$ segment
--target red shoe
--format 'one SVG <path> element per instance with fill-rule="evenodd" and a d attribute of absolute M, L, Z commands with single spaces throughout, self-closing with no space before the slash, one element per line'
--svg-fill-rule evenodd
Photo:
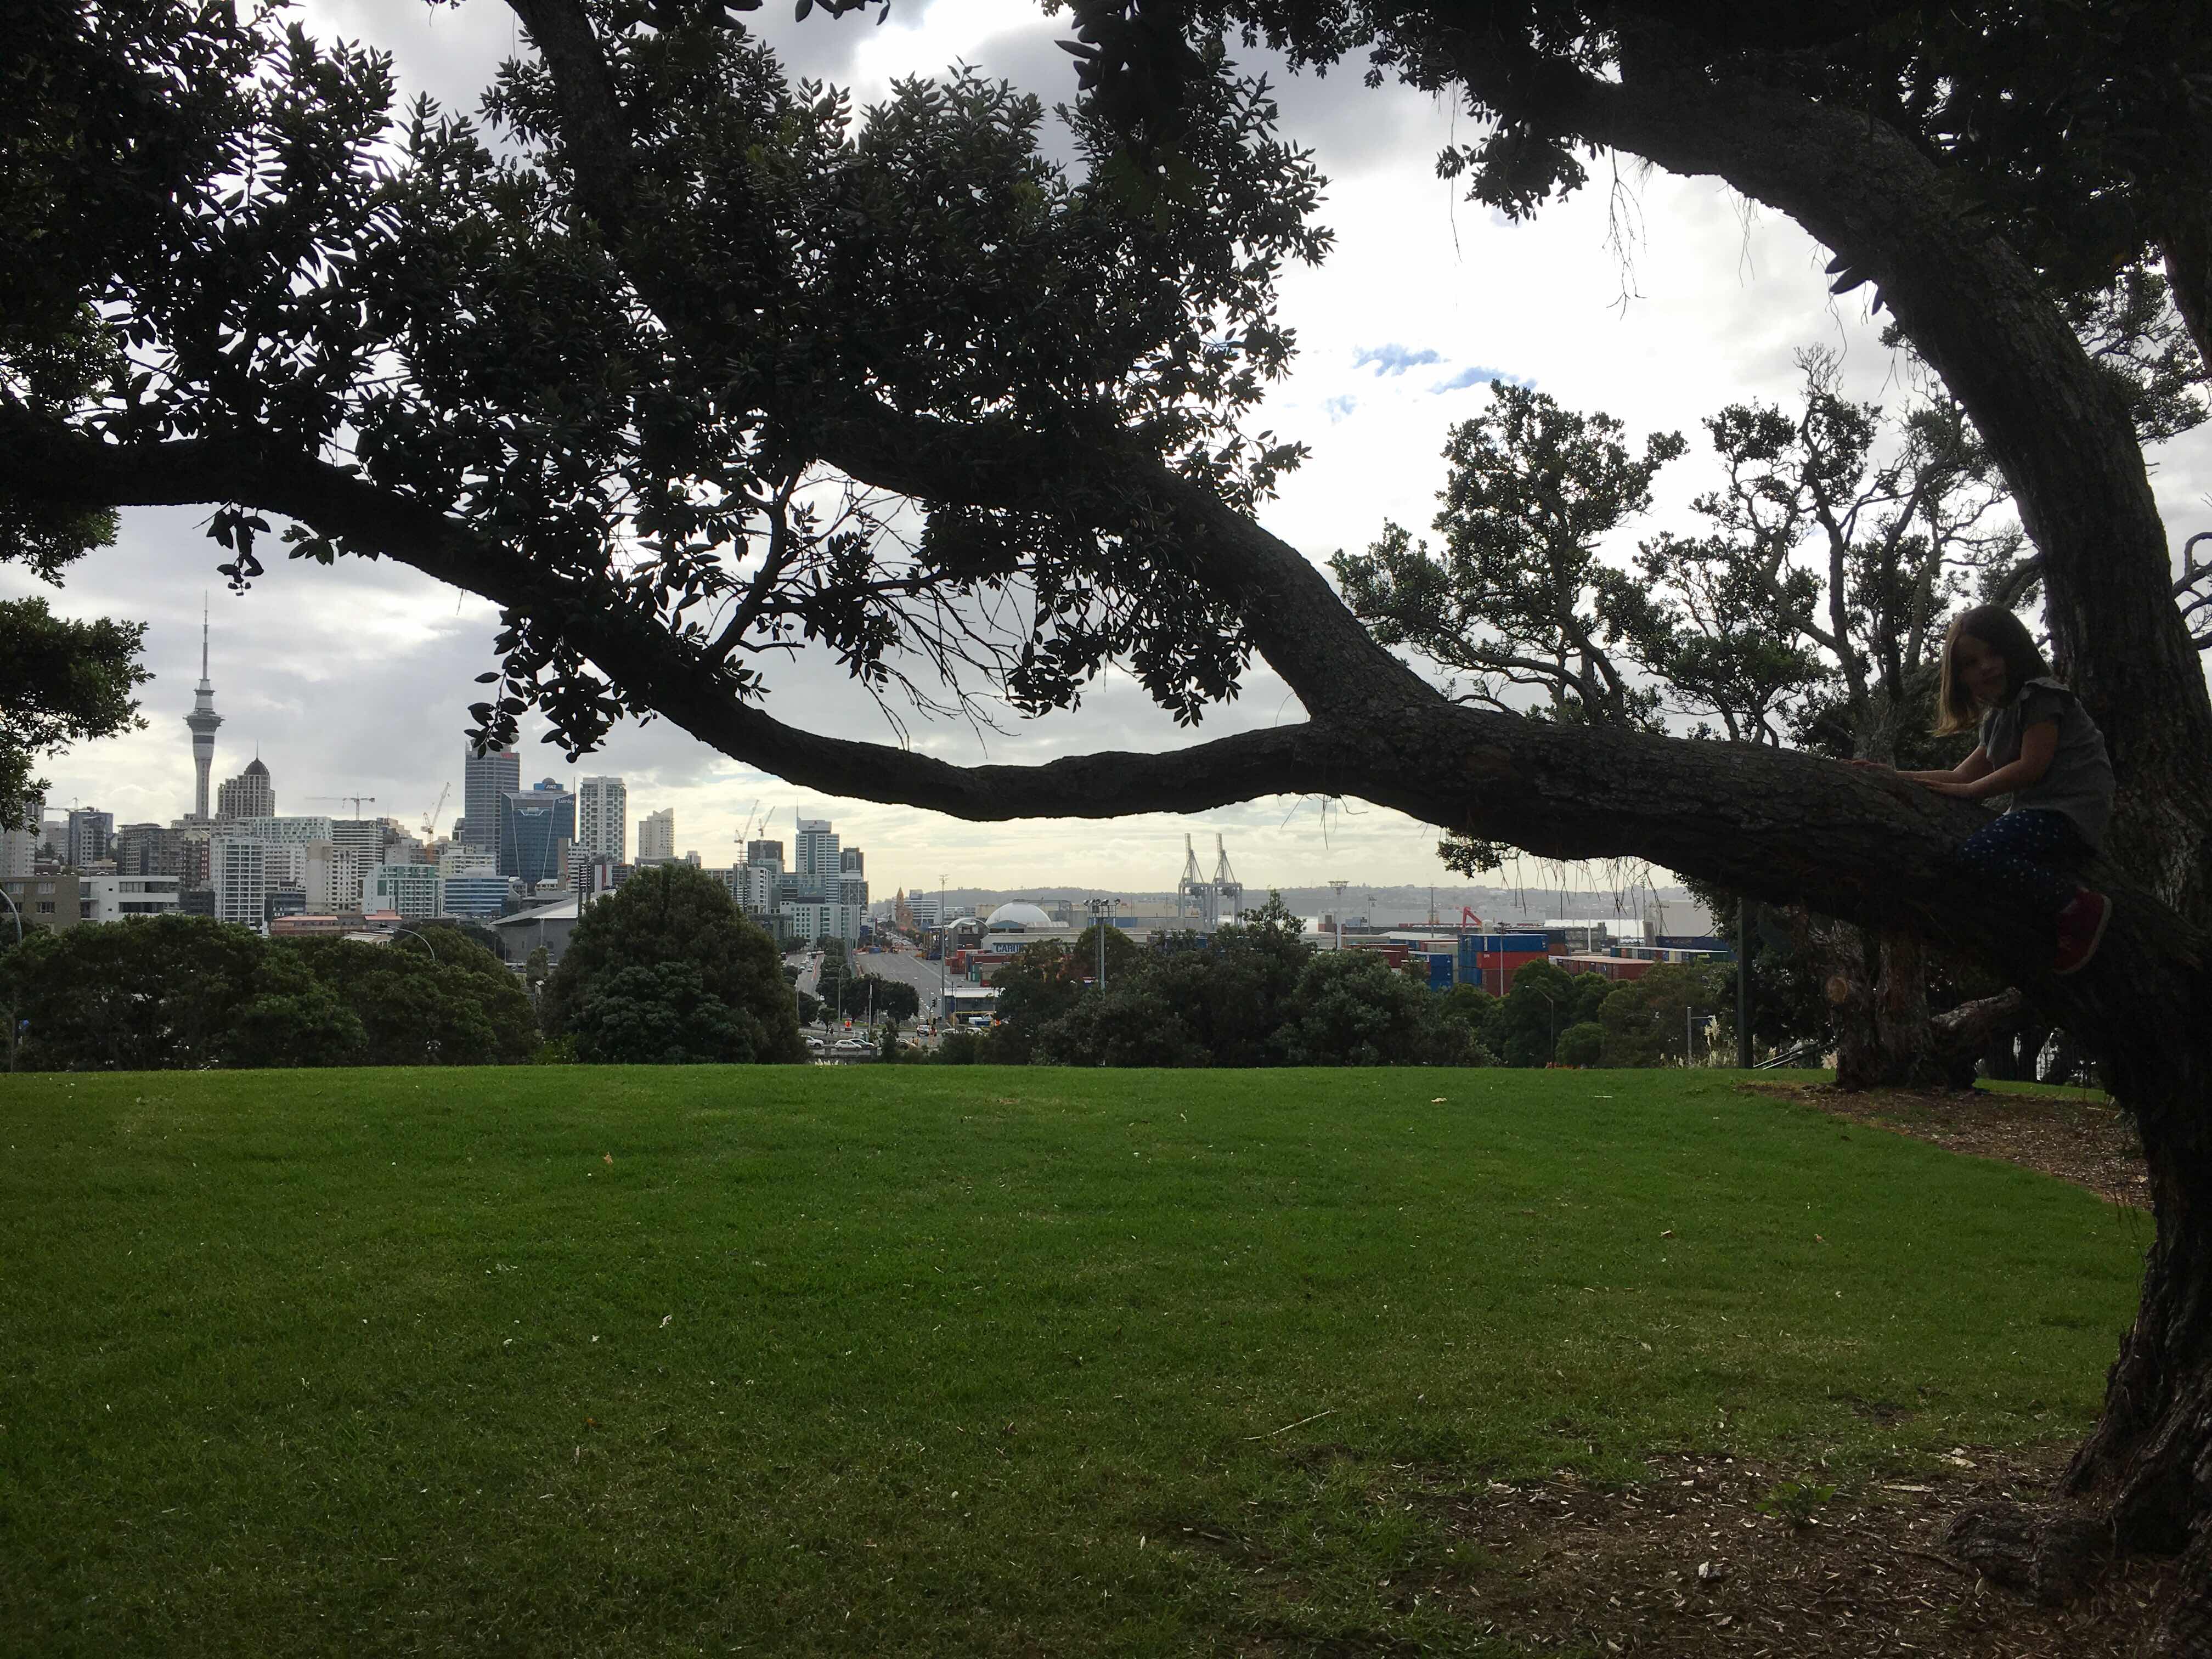
<path fill-rule="evenodd" d="M 2083 888 L 2057 916 L 2058 945 L 2053 971 L 2059 975 L 2071 975 L 2084 967 L 2096 952 L 2112 911 L 2111 901 L 2103 894 Z"/>

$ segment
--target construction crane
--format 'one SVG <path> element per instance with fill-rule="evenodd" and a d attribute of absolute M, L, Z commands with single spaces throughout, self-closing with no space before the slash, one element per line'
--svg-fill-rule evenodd
<path fill-rule="evenodd" d="M 422 827 L 426 842 L 436 840 L 436 824 L 450 795 L 451 785 L 448 781 L 443 786 L 436 804 L 426 816 Z"/>
<path fill-rule="evenodd" d="M 353 817 L 357 820 L 362 817 L 361 808 L 363 804 L 374 804 L 377 797 L 364 795 L 342 795 L 337 796 L 310 797 L 307 799 L 316 801 L 350 802 L 354 807 Z"/>
<path fill-rule="evenodd" d="M 736 840 L 742 845 L 764 834 L 777 809 L 772 807 L 764 814 L 760 811 L 761 802 L 757 798 L 736 836 Z"/>

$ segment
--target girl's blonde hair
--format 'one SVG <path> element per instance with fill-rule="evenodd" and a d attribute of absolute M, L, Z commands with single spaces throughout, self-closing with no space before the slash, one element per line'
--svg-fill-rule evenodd
<path fill-rule="evenodd" d="M 1976 730 L 1982 711 L 1955 668 L 1955 647 L 1960 638 L 1970 637 L 2001 655 L 2006 669 L 2006 696 L 2010 696 L 2029 679 L 2048 676 L 2051 671 L 2027 628 L 2011 611 L 2001 605 L 1985 605 L 1967 609 L 1950 623 L 1942 652 L 1935 733 L 1940 736 Z"/>

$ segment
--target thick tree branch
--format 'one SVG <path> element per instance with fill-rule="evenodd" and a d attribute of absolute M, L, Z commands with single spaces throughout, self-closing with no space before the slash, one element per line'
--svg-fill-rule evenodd
<path fill-rule="evenodd" d="M 810 387 L 809 436 L 821 459 L 862 483 L 921 502 L 1062 516 L 1069 510 L 1072 474 L 1082 474 L 1081 497 L 1088 528 L 1154 541 L 1165 531 L 1200 581 L 1237 610 L 1261 654 L 1313 714 L 1421 699 L 1426 684 L 1364 632 L 1309 559 L 1151 453 L 1098 442 L 1080 453 L 1005 420 L 960 425 L 898 413 L 854 387 Z M 579 0 L 507 0 L 537 42 L 556 87 L 566 159 L 575 174 L 579 202 L 597 222 L 641 297 L 702 361 L 717 361 L 723 348 L 712 319 L 698 319 L 691 296 L 641 245 L 651 220 L 635 198 L 638 174 L 605 50 Z"/>
<path fill-rule="evenodd" d="M 1869 280 L 1972 419 L 2005 472 L 2024 522 L 2045 558 L 2047 616 L 2061 656 L 2109 738 L 2123 786 L 2115 838 L 2129 865 L 2195 912 L 2212 896 L 2212 711 L 2195 652 L 2173 607 L 2165 536 L 2126 411 L 2026 265 L 1998 236 L 1963 213 L 1943 169 L 1876 115 L 1817 101 L 1765 81 L 1715 70 L 1664 30 L 1650 25 L 1624 35 L 1621 80 L 1553 74 L 1533 99 L 1514 64 L 1490 63 L 1472 46 L 1454 61 L 1476 95 L 1545 132 L 1612 146 L 1686 175 L 1712 175 L 1788 215 L 1835 252 L 1844 279 Z M 2135 793 L 2133 778 L 2159 781 L 2156 799 Z"/>
<path fill-rule="evenodd" d="M 2043 969 L 2049 947 L 2030 924 L 1962 885 L 1950 852 L 1987 817 L 1978 808 L 1802 753 L 1537 720 L 1455 705 L 1438 694 L 1160 754 L 1099 753 L 1030 766 L 957 766 L 892 745 L 834 738 L 799 731 L 738 700 L 724 670 L 690 641 L 422 505 L 333 465 L 203 440 L 119 447 L 20 409 L 0 409 L 0 492 L 83 507 L 234 501 L 296 519 L 359 555 L 386 556 L 550 623 L 638 700 L 722 752 L 822 791 L 932 808 L 972 819 L 1194 811 L 1275 793 L 1346 794 L 1553 858 L 1638 855 L 1777 903 L 1800 903 L 1869 925 L 1912 927 L 2002 967 L 2084 1030 L 2168 1005 L 2178 1020 L 2206 991 L 2202 939 L 2157 902 L 2114 884 L 2119 904 L 2111 942 L 2088 973 L 2061 982 Z"/>

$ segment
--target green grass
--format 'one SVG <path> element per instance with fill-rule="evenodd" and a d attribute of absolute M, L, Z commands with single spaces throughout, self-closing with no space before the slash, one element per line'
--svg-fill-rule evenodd
<path fill-rule="evenodd" d="M 0 1079 L 0 1652 L 13 1654 L 1153 1654 L 1328 1651 L 1399 1638 L 1438 1653 L 1506 1652 L 1382 1585 L 1405 1571 L 1480 1575 L 1401 1486 L 1580 1473 L 1624 1480 L 1654 1450 L 1727 1448 L 1844 1482 L 1960 1445 L 2046 1442 L 2084 1427 L 2131 1301 L 2148 1224 L 2054 1182 L 1735 1092 L 1726 1073 L 524 1068 Z"/>

